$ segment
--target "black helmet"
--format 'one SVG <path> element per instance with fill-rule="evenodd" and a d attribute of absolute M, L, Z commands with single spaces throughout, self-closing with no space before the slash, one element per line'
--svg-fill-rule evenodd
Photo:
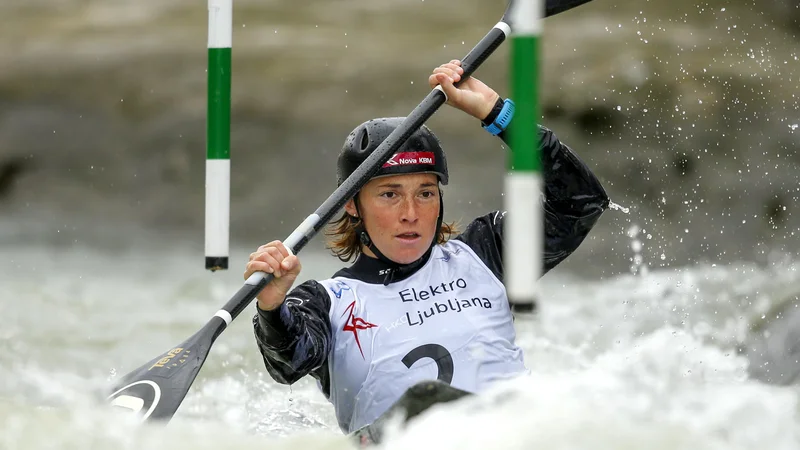
<path fill-rule="evenodd" d="M 426 126 L 422 124 L 379 170 L 373 177 L 410 173 L 435 173 L 443 185 L 448 185 L 448 174 L 446 158 L 438 139 Z M 337 166 L 337 173 L 338 185 L 342 184 L 359 166 L 403 121 L 405 117 L 390 117 L 373 119 L 363 123 L 354 129 L 348 136 L 338 157 Z"/>
<path fill-rule="evenodd" d="M 445 155 L 437 138 L 426 126 L 422 124 L 395 153 L 376 173 L 373 177 L 410 173 L 435 173 L 443 186 L 448 184 L 448 173 Z M 354 129 L 347 138 L 338 157 L 337 166 L 338 185 L 342 184 L 403 121 L 403 117 L 373 119 L 363 123 Z M 413 263 L 401 265 L 387 258 L 376 246 L 366 231 L 363 222 L 357 221 L 356 231 L 362 244 L 371 249 L 379 259 L 391 265 L 392 269 L 387 271 L 383 284 L 388 284 L 396 275 L 408 271 L 412 271 L 427 260 L 437 240 L 435 236 L 426 254 Z M 437 233 L 442 224 L 444 212 L 443 200 L 440 195 L 440 210 L 436 227 Z M 355 208 L 359 209 L 359 203 L 356 197 Z"/>

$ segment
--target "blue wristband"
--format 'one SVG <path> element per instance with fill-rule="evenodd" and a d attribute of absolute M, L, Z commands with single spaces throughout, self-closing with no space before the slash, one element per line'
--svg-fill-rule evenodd
<path fill-rule="evenodd" d="M 494 136 L 498 135 L 507 128 L 513 117 L 515 109 L 515 103 L 510 99 L 505 99 L 502 108 L 492 123 L 482 127 Z"/>

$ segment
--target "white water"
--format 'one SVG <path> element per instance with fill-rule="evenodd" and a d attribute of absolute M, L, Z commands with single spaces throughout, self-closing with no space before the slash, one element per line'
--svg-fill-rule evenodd
<path fill-rule="evenodd" d="M 516 320 L 531 375 L 482 398 L 437 408 L 384 447 L 389 448 L 485 449 L 489 448 L 606 449 L 798 449 L 798 393 L 794 387 L 774 387 L 747 378 L 747 360 L 733 349 L 748 336 L 748 325 L 776 307 L 799 286 L 795 263 L 782 263 L 766 269 L 743 265 L 724 267 L 697 266 L 679 270 L 651 270 L 600 281 L 579 280 L 556 271 L 543 279 L 541 312 L 535 317 Z M 250 250 L 238 249 L 231 254 L 232 269 L 214 274 L 204 271 L 201 246 L 174 241 L 174 248 L 163 243 L 97 250 L 29 244 L 3 247 L 0 263 L 0 381 L 0 449 L 242 449 L 351 448 L 336 427 L 332 409 L 308 379 L 291 388 L 274 383 L 264 371 L 249 325 L 254 306 L 247 309 L 218 340 L 180 410 L 168 425 L 139 426 L 127 415 L 105 408 L 102 391 L 110 378 L 124 374 L 195 332 L 242 284 L 240 264 Z M 338 266 L 333 258 L 310 251 L 303 256 L 305 277 L 324 277 Z"/>

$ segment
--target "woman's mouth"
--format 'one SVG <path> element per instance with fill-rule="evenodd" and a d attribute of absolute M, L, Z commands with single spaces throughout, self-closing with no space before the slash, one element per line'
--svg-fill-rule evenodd
<path fill-rule="evenodd" d="M 397 239 L 405 243 L 412 243 L 416 241 L 420 238 L 420 234 L 413 232 L 408 232 L 410 233 L 405 233 L 397 235 L 396 236 Z"/>

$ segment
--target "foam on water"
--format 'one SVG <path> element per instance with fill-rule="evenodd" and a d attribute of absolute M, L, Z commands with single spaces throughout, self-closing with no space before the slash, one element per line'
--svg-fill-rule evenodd
<path fill-rule="evenodd" d="M 631 274 L 604 281 L 589 281 L 553 272 L 542 280 L 541 310 L 535 317 L 517 318 L 518 335 L 531 375 L 501 386 L 485 396 L 437 408 L 386 444 L 384 448 L 523 448 L 786 449 L 798 447 L 797 391 L 792 387 L 772 387 L 748 378 L 748 361 L 735 350 L 747 337 L 750 324 L 777 308 L 798 287 L 795 263 L 767 268 L 743 265 L 725 267 L 705 266 Z M 0 294 L 5 300 L 0 311 L 9 322 L 0 332 L 0 449 L 98 449 L 299 448 L 351 448 L 338 431 L 332 409 L 309 379 L 290 387 L 275 384 L 266 373 L 255 346 L 249 321 L 253 310 L 249 309 L 220 337 L 178 413 L 167 426 L 136 424 L 130 416 L 105 408 L 102 391 L 111 378 L 120 376 L 194 332 L 242 283 L 239 269 L 212 275 L 202 270 L 201 256 L 164 248 L 160 253 L 118 255 L 100 251 L 22 248 L 0 263 Z M 305 277 L 322 277 L 333 270 L 329 256 L 304 254 Z M 231 261 L 246 260 L 247 249 L 232 253 Z"/>
<path fill-rule="evenodd" d="M 431 448 L 491 448 L 499 442 L 502 448 L 517 449 L 537 448 L 560 449 L 597 448 L 709 449 L 754 448 L 788 449 L 797 447 L 797 396 L 792 390 L 769 387 L 746 380 L 746 362 L 741 358 L 728 356 L 716 348 L 704 345 L 687 333 L 676 329 L 663 328 L 628 345 L 600 355 L 586 367 L 564 373 L 533 371 L 532 375 L 498 387 L 485 396 L 433 411 L 426 420 L 414 423 L 406 433 L 401 433 L 386 448 L 414 448 L 421 445 Z M 455 432 L 441 433 L 449 429 Z"/>

